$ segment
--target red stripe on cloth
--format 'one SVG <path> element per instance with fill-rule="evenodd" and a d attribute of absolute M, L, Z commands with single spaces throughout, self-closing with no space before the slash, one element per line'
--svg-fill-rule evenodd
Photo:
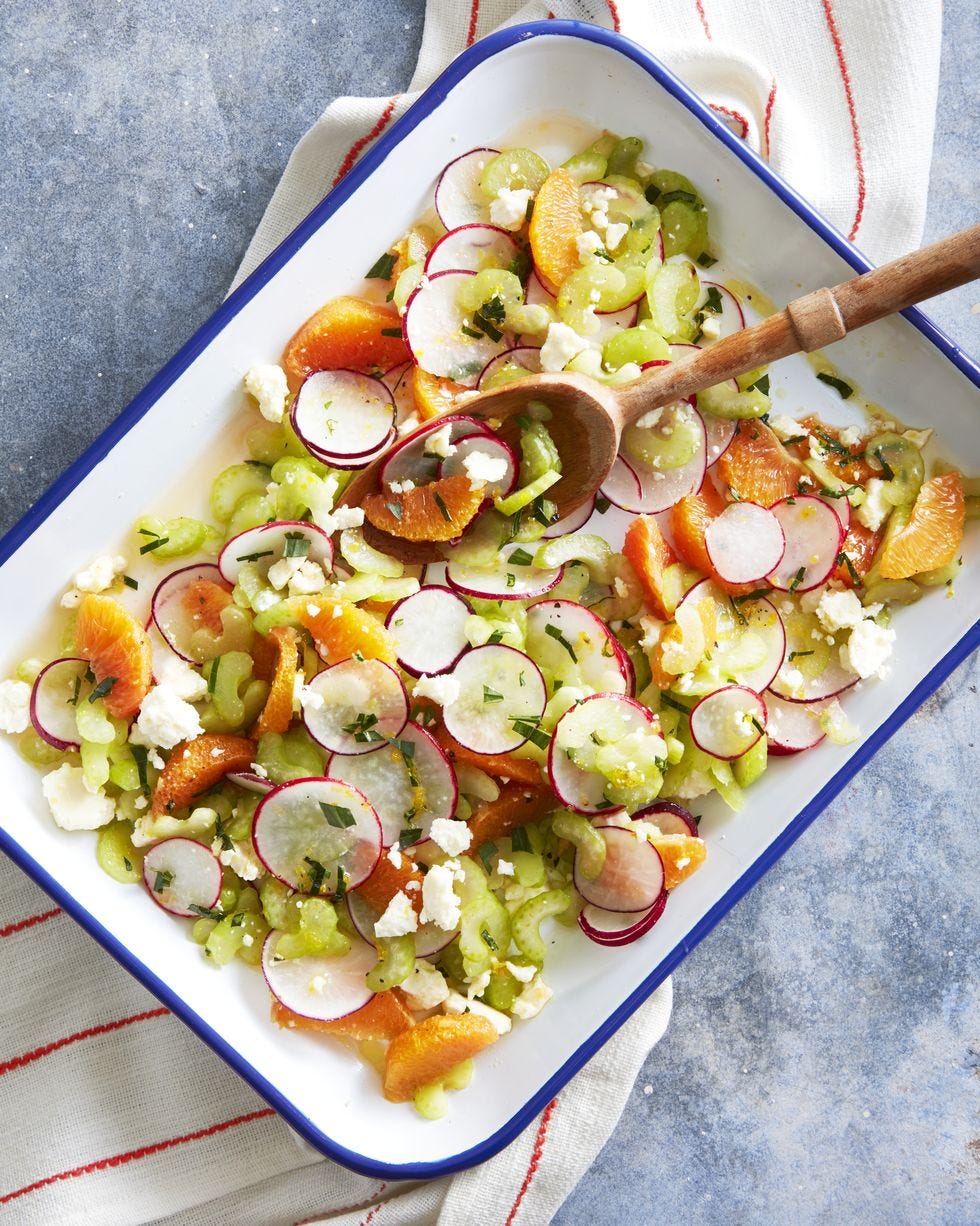
<path fill-rule="evenodd" d="M 475 40 L 478 20 L 479 16 L 480 0 L 471 0 L 471 6 L 468 31 L 467 32 L 466 47 L 472 46 Z"/>
<path fill-rule="evenodd" d="M 556 1106 L 558 1099 L 553 1099 L 547 1106 L 542 1115 L 531 1156 L 525 1176 L 504 1226 L 512 1226 L 522 1201 L 530 1186 L 536 1173 L 542 1156 L 551 1117 Z"/>
<path fill-rule="evenodd" d="M 703 0 L 695 0 L 696 9 L 706 37 L 710 41 L 712 41 L 712 34 L 706 16 L 704 8 Z"/>
<path fill-rule="evenodd" d="M 749 130 L 749 123 L 746 117 L 737 111 L 715 103 L 709 103 L 710 108 L 719 113 L 727 116 L 733 119 L 740 124 L 742 130 L 739 134 L 743 140 L 747 137 Z"/>
<path fill-rule="evenodd" d="M 46 912 L 38 914 L 10 924 L 0 929 L 0 938 L 7 937 L 41 923 L 62 914 L 61 908 L 55 908 Z"/>
<path fill-rule="evenodd" d="M 777 83 L 774 77 L 768 97 L 765 110 L 764 121 L 764 136 L 766 157 L 770 155 L 770 131 L 777 90 Z"/>
<path fill-rule="evenodd" d="M 199 1130 L 96 1161 L 40 1179 L 30 1184 L 0 1196 L 0 1205 L 7 1204 L 18 1198 L 56 1183 L 127 1164 L 190 1142 L 206 1139 L 235 1127 L 275 1115 L 273 1108 L 264 1108 Z"/>
<path fill-rule="evenodd" d="M 311 1223 L 322 1220 L 326 1216 L 340 1216 L 361 1208 L 377 1198 L 387 1187 L 388 1183 L 381 1183 L 373 1193 L 357 1202 L 338 1209 L 322 1210 L 306 1218 L 293 1223 L 293 1226 L 307 1226 Z"/>
<path fill-rule="evenodd" d="M 356 161 L 358 156 L 367 145 L 379 136 L 387 125 L 401 95 L 394 95 L 387 103 L 380 117 L 372 129 L 353 143 L 345 156 L 331 186 L 336 186 L 341 180 L 352 168 Z"/>
<path fill-rule="evenodd" d="M 45 1056 L 81 1040 L 113 1032 L 139 1022 L 169 1015 L 170 1011 L 161 1007 L 128 1017 L 90 1027 L 0 1063 L 0 1076 L 31 1063 Z"/>
<path fill-rule="evenodd" d="M 616 0 L 606 0 L 607 5 L 613 26 L 614 32 L 620 32 L 621 28 L 621 24 L 620 17 Z"/>
<path fill-rule="evenodd" d="M 854 219 L 848 237 L 851 241 L 855 238 L 862 220 L 866 196 L 866 185 L 861 137 L 856 112 L 850 76 L 831 0 L 821 0 L 826 21 L 835 52 L 844 89 L 851 128 L 857 179 L 857 201 Z"/>

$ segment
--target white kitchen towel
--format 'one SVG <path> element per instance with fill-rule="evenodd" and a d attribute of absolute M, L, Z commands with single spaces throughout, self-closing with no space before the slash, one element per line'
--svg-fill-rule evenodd
<path fill-rule="evenodd" d="M 475 1170 L 424 1185 L 393 1185 L 355 1175 L 317 1156 L 212 1053 L 100 950 L 11 864 L 0 865 L 0 1226 L 103 1226 L 277 1226 L 324 1221 L 350 1226 L 451 1226 L 477 1220 L 489 1226 L 545 1226 L 593 1159 L 618 1120 L 646 1055 L 667 1028 L 671 987 L 666 983 L 510 1148 Z M 259 263 L 456 54 L 499 25 L 545 17 L 574 17 L 619 30 L 659 55 L 840 229 L 879 261 L 914 246 L 921 237 L 937 89 L 941 12 L 939 0 L 899 6 L 888 0 L 773 0 L 735 5 L 731 0 L 562 0 L 520 5 L 509 0 L 429 0 L 418 67 L 408 95 L 336 100 L 299 144 L 244 259 L 239 280 Z"/>

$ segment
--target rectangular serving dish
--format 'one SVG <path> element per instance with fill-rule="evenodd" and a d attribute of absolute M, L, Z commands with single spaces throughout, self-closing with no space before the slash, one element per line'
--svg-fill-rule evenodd
<path fill-rule="evenodd" d="M 527 116 L 566 111 L 597 126 L 645 137 L 657 163 L 689 174 L 704 192 L 726 274 L 752 281 L 779 303 L 867 268 L 867 262 L 654 58 L 619 35 L 579 23 L 553 21 L 503 30 L 463 53 L 294 232 L 230 298 L 0 543 L 0 608 L 4 609 L 5 676 L 57 603 L 67 578 L 147 507 L 147 489 L 166 513 L 193 513 L 212 474 L 235 457 L 242 403 L 240 375 L 255 360 L 275 360 L 294 327 L 328 298 L 356 286 L 384 243 L 401 233 L 425 207 L 435 175 L 452 156 L 520 127 Z M 980 641 L 970 610 L 980 607 L 980 571 L 974 563 L 957 582 L 957 599 L 947 601 L 941 588 L 895 617 L 899 634 L 892 675 L 848 697 L 848 710 L 862 727 L 862 739 L 846 750 L 825 745 L 800 758 L 776 761 L 752 792 L 748 812 L 737 816 L 706 805 L 703 826 L 710 847 L 706 866 L 672 896 L 664 918 L 641 941 L 621 949 L 600 949 L 571 932 L 561 939 L 547 977 L 556 994 L 546 1010 L 481 1057 L 473 1086 L 453 1099 L 449 1118 L 432 1124 L 382 1098 L 375 1074 L 336 1044 L 278 1030 L 268 1021 L 268 994 L 261 976 L 238 963 L 217 974 L 188 946 L 182 930 L 138 891 L 114 884 L 97 868 L 88 835 L 67 835 L 54 826 L 41 799 L 38 773 L 21 760 L 8 740 L 0 742 L 0 772 L 6 801 L 0 823 L 0 847 L 322 1153 L 362 1173 L 389 1179 L 430 1178 L 478 1164 L 512 1140 L 790 845 L 881 745 Z M 850 337 L 835 349 L 834 359 L 867 395 L 916 425 L 931 425 L 965 470 L 980 470 L 980 438 L 974 426 L 980 370 L 922 315 L 913 310 Z M 841 401 L 814 381 L 801 359 L 790 359 L 780 373 L 780 412 L 840 415 Z"/>

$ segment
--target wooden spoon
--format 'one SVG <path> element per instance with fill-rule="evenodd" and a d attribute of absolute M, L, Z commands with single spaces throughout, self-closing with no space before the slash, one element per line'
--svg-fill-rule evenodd
<path fill-rule="evenodd" d="M 562 459 L 562 479 L 547 492 L 563 518 L 588 500 L 605 480 L 616 457 L 623 430 L 649 411 L 791 354 L 822 349 L 859 328 L 980 276 L 980 224 L 828 289 L 822 288 L 795 300 L 781 312 L 665 366 L 652 368 L 632 382 L 613 389 L 587 376 L 569 373 L 531 375 L 463 402 L 458 411 L 485 419 L 507 440 L 515 443 L 521 433 L 513 418 L 526 412 L 529 399 L 544 402 L 553 413 L 547 424 Z M 428 542 L 408 542 L 364 524 L 366 539 L 394 557 L 412 563 L 442 559 L 438 547 Z M 360 505 L 364 496 L 377 490 L 380 461 L 375 461 L 353 479 L 340 500 L 343 505 Z"/>

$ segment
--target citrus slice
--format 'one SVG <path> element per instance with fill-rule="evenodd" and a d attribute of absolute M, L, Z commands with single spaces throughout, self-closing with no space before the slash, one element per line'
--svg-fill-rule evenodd
<path fill-rule="evenodd" d="M 281 1027 L 306 1030 L 313 1032 L 360 1040 L 372 1039 L 389 1040 L 410 1029 L 414 1023 L 412 1015 L 393 991 L 384 991 L 374 995 L 368 1003 L 354 1012 L 343 1017 L 329 1021 L 305 1017 L 296 1013 L 274 998 L 272 1008 L 272 1020 Z"/>
<path fill-rule="evenodd" d="M 623 552 L 637 574 L 649 602 L 657 616 L 666 619 L 671 615 L 665 604 L 663 583 L 665 570 L 676 560 L 672 549 L 663 536 L 653 515 L 640 515 L 631 522 L 626 531 Z"/>
<path fill-rule="evenodd" d="M 444 1077 L 455 1067 L 495 1042 L 498 1036 L 494 1027 L 486 1018 L 469 1013 L 456 1016 L 433 1015 L 392 1040 L 386 1055 L 384 1075 L 384 1095 L 390 1102 L 405 1102 L 412 1098 L 418 1090 Z"/>
<path fill-rule="evenodd" d="M 410 355 L 403 339 L 398 316 L 389 308 L 348 296 L 341 296 L 328 302 L 310 317 L 291 338 L 284 351 L 282 363 L 290 390 L 295 393 L 307 376 L 315 371 L 331 369 L 387 369 L 409 359 Z"/>
<path fill-rule="evenodd" d="M 218 636 L 223 633 L 222 612 L 233 601 L 229 590 L 212 581 L 205 579 L 199 579 L 189 584 L 182 594 L 180 599 L 184 607 L 191 616 L 196 628 L 205 628 Z"/>
<path fill-rule="evenodd" d="M 98 685 L 113 680 L 104 697 L 105 709 L 115 718 L 128 718 L 135 714 L 152 683 L 152 654 L 150 641 L 143 627 L 124 606 L 111 597 L 98 594 L 86 594 L 79 605 L 75 634 L 75 653 L 88 661 Z"/>
<path fill-rule="evenodd" d="M 194 798 L 223 779 L 226 773 L 249 770 L 256 755 L 256 743 L 248 738 L 226 734 L 205 734 L 190 741 L 182 742 L 175 747 L 157 782 L 152 799 L 152 812 L 170 814 L 189 805 Z"/>
<path fill-rule="evenodd" d="M 367 496 L 363 503 L 366 518 L 377 529 L 400 538 L 415 541 L 448 541 L 460 535 L 477 513 L 484 499 L 485 491 L 483 485 L 473 490 L 469 477 L 463 474 L 444 478 L 425 486 L 419 486 L 396 495 L 389 492 Z"/>
<path fill-rule="evenodd" d="M 510 753 L 494 754 L 480 753 L 460 744 L 444 727 L 440 726 L 434 730 L 434 736 L 452 763 L 469 765 L 481 770 L 494 778 L 501 778 L 533 786 L 541 786 L 542 776 L 539 765 L 531 759 L 518 757 Z"/>
<path fill-rule="evenodd" d="M 516 827 L 528 825 L 561 806 L 548 788 L 511 783 L 503 787 L 497 799 L 486 803 L 475 810 L 468 822 L 472 838 L 472 847 L 476 848 L 485 843 L 508 837 Z"/>
<path fill-rule="evenodd" d="M 781 499 L 800 493 L 799 483 L 807 474 L 801 462 L 789 454 L 772 430 L 761 421 L 741 421 L 731 444 L 718 461 L 717 469 L 736 499 L 753 502 L 768 508 Z"/>
<path fill-rule="evenodd" d="M 871 567 L 883 535 L 880 531 L 872 531 L 853 517 L 839 555 L 841 559 L 833 573 L 832 578 L 841 582 L 848 587 L 855 587 L 854 574 L 861 580 L 867 574 Z"/>
<path fill-rule="evenodd" d="M 400 892 L 404 892 L 411 902 L 417 914 L 422 910 L 422 874 L 411 859 L 403 856 L 400 863 L 397 867 L 386 855 L 382 855 L 370 876 L 355 891 L 380 912 L 384 912 L 394 896 Z M 411 885 L 416 888 L 407 889 Z"/>
<path fill-rule="evenodd" d="M 252 735 L 257 738 L 268 732 L 282 734 L 288 730 L 293 714 L 293 701 L 295 682 L 298 670 L 298 636 L 294 628 L 285 626 L 278 626 L 271 629 L 269 637 L 275 645 L 277 652 L 276 662 L 266 702 L 252 731 Z"/>
<path fill-rule="evenodd" d="M 435 376 L 416 364 L 411 371 L 411 386 L 417 413 L 420 420 L 425 421 L 442 415 L 452 410 L 455 406 L 457 396 L 468 389 L 450 379 Z"/>
<path fill-rule="evenodd" d="M 665 875 L 665 889 L 671 890 L 697 870 L 705 860 L 706 848 L 703 840 L 689 835 L 675 834 L 657 837 L 650 840 L 662 859 Z"/>
<path fill-rule="evenodd" d="M 571 174 L 562 167 L 551 172 L 540 189 L 535 200 L 529 231 L 530 242 L 535 266 L 553 285 L 558 286 L 573 272 L 581 266 L 576 239 L 582 232 L 582 224 L 578 184 Z"/>
<path fill-rule="evenodd" d="M 325 596 L 311 596 L 298 599 L 297 619 L 312 634 L 317 651 L 324 660 L 336 662 L 353 657 L 358 652 L 364 659 L 378 659 L 390 664 L 396 664 L 396 652 L 393 639 L 380 620 L 370 613 L 350 603 Z"/>
<path fill-rule="evenodd" d="M 882 550 L 880 570 L 884 579 L 901 579 L 945 566 L 956 557 L 963 539 L 965 516 L 965 505 L 961 475 L 954 470 L 926 481 L 920 489 L 907 524 Z"/>

